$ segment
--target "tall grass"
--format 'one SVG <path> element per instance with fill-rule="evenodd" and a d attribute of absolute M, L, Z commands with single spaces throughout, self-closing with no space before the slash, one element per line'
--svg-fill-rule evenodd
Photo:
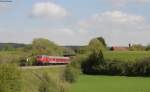
<path fill-rule="evenodd" d="M 52 68 L 48 69 L 46 68 L 44 69 L 32 69 L 22 70 L 23 74 L 22 73 L 23 77 L 23 88 L 22 92 L 43 92 L 44 89 L 49 90 L 45 92 L 68 92 L 70 89 L 69 84 L 64 81 L 60 79 L 60 74 L 63 72 L 64 68 Z M 57 90 L 52 89 L 54 88 L 57 89 Z M 50 86 L 51 85 L 52 85 L 54 86 Z M 54 87 L 52 88 L 50 87 Z"/>

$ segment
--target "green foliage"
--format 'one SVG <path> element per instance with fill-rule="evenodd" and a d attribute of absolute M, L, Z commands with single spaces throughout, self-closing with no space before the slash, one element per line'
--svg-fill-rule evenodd
<path fill-rule="evenodd" d="M 95 38 L 91 40 L 87 46 L 82 47 L 79 49 L 77 51 L 78 54 L 90 54 L 93 50 L 97 50 L 106 51 L 107 50 L 107 46 L 104 39 L 101 37 L 97 38 Z"/>
<path fill-rule="evenodd" d="M 73 50 L 68 48 L 64 48 L 63 55 L 66 56 L 74 56 L 75 55 L 75 51 L 73 51 Z"/>
<path fill-rule="evenodd" d="M 2 48 L 0 49 L 3 51 L 12 51 L 16 49 L 11 45 L 9 44 L 4 44 L 6 45 Z"/>
<path fill-rule="evenodd" d="M 22 58 L 26 57 L 28 54 L 29 53 L 26 53 L 18 51 L 3 51 L 1 52 L 0 53 L 0 63 L 14 63 L 18 64 Z"/>
<path fill-rule="evenodd" d="M 67 83 L 64 82 L 59 79 L 52 77 L 47 73 L 43 73 L 41 77 L 40 75 L 39 77 L 41 81 L 40 85 L 39 86 L 39 92 L 68 92 L 69 91 L 67 85 L 68 87 Z"/>
<path fill-rule="evenodd" d="M 104 74 L 115 75 L 120 75 L 124 72 L 123 67 L 124 69 L 124 64 L 123 66 L 124 63 L 117 60 L 115 60 L 107 62 L 105 69 L 106 67 L 105 71 L 106 70 Z"/>
<path fill-rule="evenodd" d="M 21 92 L 21 84 L 22 86 L 21 79 L 21 72 L 17 67 L 16 65 L 10 64 L 0 64 L 0 92 Z"/>
<path fill-rule="evenodd" d="M 51 78 L 49 79 L 53 79 L 53 81 L 57 82 L 61 91 L 61 89 L 64 90 L 66 91 L 64 92 L 68 92 L 70 88 L 70 87 L 69 83 L 66 82 L 60 79 L 61 77 L 60 78 L 60 73 L 62 73 L 64 69 L 64 67 L 50 67 L 52 68 L 47 68 L 31 69 L 22 69 L 21 72 L 22 70 L 23 84 L 22 91 L 20 92 L 39 92 L 40 86 L 43 86 L 41 85 L 45 83 L 42 83 L 44 79 L 43 78 L 44 75 L 47 75 Z M 61 92 L 63 92 L 62 90 Z M 48 74 L 45 74 L 46 73 Z"/>
<path fill-rule="evenodd" d="M 102 53 L 95 50 L 96 51 L 92 51 L 94 52 L 90 54 L 86 61 L 82 63 L 82 65 L 83 73 L 87 74 L 91 74 L 106 75 L 116 75 L 133 76 L 150 76 L 150 58 L 141 59 L 136 62 L 132 62 L 130 61 L 126 62 L 126 60 L 116 59 L 112 59 L 106 60 L 105 58 L 105 61 Z"/>
<path fill-rule="evenodd" d="M 64 71 L 62 75 L 63 77 L 62 78 L 67 81 L 67 82 L 72 83 L 76 82 L 78 78 L 82 71 L 81 69 L 81 65 L 84 61 L 85 62 L 86 59 L 88 55 L 84 54 L 79 54 L 81 55 L 78 55 L 72 58 L 71 63 L 67 65 L 67 66 Z"/>
<path fill-rule="evenodd" d="M 85 54 L 90 53 L 90 51 L 89 46 L 83 46 L 85 47 L 81 47 L 77 50 L 77 54 Z"/>
<path fill-rule="evenodd" d="M 146 58 L 142 60 L 133 64 L 132 69 L 133 74 L 136 76 L 150 76 L 150 58 Z"/>
<path fill-rule="evenodd" d="M 24 57 L 19 60 L 19 65 L 22 66 L 31 66 L 36 65 L 36 58 L 32 56 L 33 57 Z"/>
<path fill-rule="evenodd" d="M 42 81 L 39 88 L 39 92 L 58 92 L 58 90 L 56 82 L 52 79 L 51 78 L 48 74 L 43 74 L 41 79 Z"/>
<path fill-rule="evenodd" d="M 62 55 L 63 53 L 63 49 L 58 46 L 54 43 L 46 39 L 40 38 L 38 39 L 34 39 L 32 43 L 33 53 L 34 55 L 43 54 L 56 55 Z"/>
<path fill-rule="evenodd" d="M 71 83 L 75 82 L 78 78 L 79 74 L 80 76 L 80 71 L 81 71 L 78 65 L 76 64 L 78 63 L 74 63 L 69 65 L 65 68 L 63 75 L 63 77 L 67 82 Z"/>
<path fill-rule="evenodd" d="M 22 51 L 27 52 L 28 52 L 33 49 L 32 46 L 32 44 L 29 44 L 27 45 L 22 48 L 21 47 Z"/>
<path fill-rule="evenodd" d="M 63 55 L 64 48 L 60 47 L 53 42 L 48 40 L 49 39 L 40 38 L 35 39 L 33 40 L 32 44 L 26 45 L 23 49 L 22 47 L 22 51 L 30 53 L 31 56 L 36 55 L 42 54 L 53 55 Z"/>
<path fill-rule="evenodd" d="M 146 51 L 150 51 L 150 45 L 147 45 L 145 49 Z"/>
<path fill-rule="evenodd" d="M 95 38 L 98 39 L 106 48 L 107 46 L 107 45 L 103 37 L 99 37 Z"/>
<path fill-rule="evenodd" d="M 87 74 L 99 74 L 99 71 L 103 71 L 105 62 L 102 51 L 100 50 L 93 50 L 93 51 L 89 56 L 89 57 L 86 61 L 82 63 L 83 72 Z"/>
<path fill-rule="evenodd" d="M 132 51 L 144 51 L 145 49 L 145 47 L 140 44 L 136 44 L 132 45 L 129 49 Z"/>
<path fill-rule="evenodd" d="M 92 49 L 101 50 L 103 51 L 107 49 L 106 48 L 103 44 L 103 43 L 99 41 L 99 40 L 95 38 L 96 39 L 92 39 L 89 43 L 89 49 L 94 50 Z"/>

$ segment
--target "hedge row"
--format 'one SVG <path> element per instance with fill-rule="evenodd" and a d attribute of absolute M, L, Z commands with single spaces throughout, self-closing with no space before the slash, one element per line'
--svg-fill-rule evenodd
<path fill-rule="evenodd" d="M 150 76 L 150 58 L 146 58 L 142 60 L 135 62 L 128 62 L 116 60 L 104 60 L 103 53 L 100 51 L 93 51 L 89 56 L 86 61 L 82 63 L 82 67 L 83 73 L 87 74 L 102 75 L 113 75 L 130 76 Z"/>

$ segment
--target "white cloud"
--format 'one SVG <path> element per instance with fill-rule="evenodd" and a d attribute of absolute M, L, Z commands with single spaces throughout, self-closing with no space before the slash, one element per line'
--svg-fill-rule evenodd
<path fill-rule="evenodd" d="M 113 6 L 123 6 L 129 3 L 134 3 L 141 4 L 150 3 L 150 0 L 107 0 L 108 2 L 112 2 Z"/>
<path fill-rule="evenodd" d="M 129 27 L 133 27 L 137 26 L 137 28 L 140 24 L 140 26 L 143 25 L 144 25 L 145 21 L 143 17 L 141 16 L 139 16 L 131 14 L 124 13 L 120 11 L 107 11 L 109 12 L 105 12 L 100 14 L 96 14 L 92 16 L 87 19 L 80 21 L 79 24 L 81 28 L 86 28 L 91 29 L 89 28 L 103 29 L 101 28 L 105 29 L 108 28 L 112 27 L 110 28 L 115 28 L 118 29 L 116 28 Z M 113 29 L 109 29 L 111 30 Z"/>
<path fill-rule="evenodd" d="M 103 36 L 108 44 L 109 45 L 127 45 L 130 43 L 137 43 L 144 44 L 144 45 L 150 42 L 150 25 L 143 16 L 138 15 L 134 14 L 127 13 L 120 11 L 116 11 L 118 10 L 114 11 L 108 11 L 90 16 L 89 17 L 82 20 L 76 25 L 74 23 L 74 27 L 70 28 L 69 29 L 67 25 L 65 28 L 51 28 L 31 29 L 27 31 L 8 31 L 8 29 L 0 29 L 0 42 L 17 42 L 22 43 L 22 42 L 26 43 L 30 43 L 34 38 L 46 38 L 55 42 L 61 45 L 83 45 L 88 44 L 89 40 L 93 38 L 94 37 Z M 28 29 L 27 27 L 26 30 Z"/>
<path fill-rule="evenodd" d="M 93 34 L 89 33 L 94 37 L 99 36 L 104 36 L 106 39 L 109 45 L 128 45 L 128 43 L 134 43 L 132 42 L 138 43 L 145 44 L 149 42 L 150 42 L 148 39 L 150 39 L 149 35 L 148 35 L 150 32 L 150 24 L 145 21 L 144 17 L 138 15 L 126 13 L 119 11 L 109 11 L 102 13 L 93 15 L 90 17 L 81 21 L 78 22 L 79 26 L 81 29 L 82 30 L 94 31 Z"/>
<path fill-rule="evenodd" d="M 64 8 L 56 4 L 49 1 L 50 2 L 39 2 L 37 3 L 33 6 L 32 15 L 38 17 L 43 17 L 50 18 L 51 19 L 56 18 L 60 19 L 65 17 L 68 16 L 69 12 Z"/>

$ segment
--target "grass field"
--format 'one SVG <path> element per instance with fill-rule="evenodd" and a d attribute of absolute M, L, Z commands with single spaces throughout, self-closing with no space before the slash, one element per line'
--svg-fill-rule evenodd
<path fill-rule="evenodd" d="M 141 59 L 143 59 L 147 57 L 150 57 L 150 51 L 108 51 L 103 53 L 105 54 L 104 55 L 105 59 L 115 59 L 127 61 L 137 61 Z"/>
<path fill-rule="evenodd" d="M 83 75 L 79 78 L 78 82 L 77 82 L 72 85 L 72 89 L 71 92 L 150 92 L 150 78 L 136 77 L 128 77 L 112 76 L 91 76 Z"/>

